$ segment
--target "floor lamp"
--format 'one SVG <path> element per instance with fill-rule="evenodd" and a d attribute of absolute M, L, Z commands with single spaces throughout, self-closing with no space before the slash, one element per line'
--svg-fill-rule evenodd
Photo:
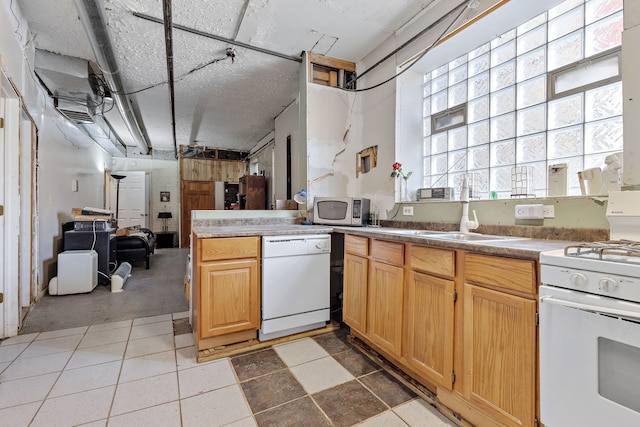
<path fill-rule="evenodd" d="M 123 175 L 111 175 L 111 177 L 117 180 L 116 199 L 116 213 L 115 217 L 116 221 L 116 228 L 118 228 L 119 208 L 119 191 L 120 181 L 125 178 L 127 177 Z"/>

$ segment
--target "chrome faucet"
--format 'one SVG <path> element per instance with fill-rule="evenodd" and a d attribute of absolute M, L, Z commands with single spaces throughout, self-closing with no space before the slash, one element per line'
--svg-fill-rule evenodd
<path fill-rule="evenodd" d="M 460 233 L 467 233 L 471 230 L 476 229 L 479 225 L 476 214 L 475 210 L 472 211 L 474 219 L 472 220 L 469 219 L 469 191 L 468 184 L 466 176 L 464 176 L 461 192 L 460 201 L 462 204 L 462 216 L 460 222 Z"/>

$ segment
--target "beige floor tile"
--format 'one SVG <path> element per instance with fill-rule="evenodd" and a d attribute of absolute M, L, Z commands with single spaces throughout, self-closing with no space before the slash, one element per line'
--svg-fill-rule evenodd
<path fill-rule="evenodd" d="M 7 381 L 62 371 L 74 352 L 68 351 L 36 357 L 27 358 L 23 359 L 19 358 L 13 362 L 5 370 L 2 374 L 2 380 Z"/>
<path fill-rule="evenodd" d="M 250 410 L 238 385 L 233 385 L 228 387 L 184 399 L 181 400 L 183 427 L 193 427 L 200 426 L 217 427 L 241 420 L 251 416 Z"/>
<path fill-rule="evenodd" d="M 71 426 L 100 420 L 107 417 L 115 388 L 115 386 L 111 386 L 105 388 L 93 390 L 55 398 L 48 399 L 45 401 L 35 417 L 31 427 Z"/>
<path fill-rule="evenodd" d="M 0 419 L 3 426 L 20 427 L 27 427 L 40 406 L 40 402 L 31 403 L 3 409 L 0 409 Z"/>
<path fill-rule="evenodd" d="M 283 344 L 277 345 L 273 347 L 281 359 L 290 367 L 328 356 L 328 353 L 318 344 L 310 338 L 302 339 Z"/>
<path fill-rule="evenodd" d="M 36 341 L 41 340 L 61 337 L 77 335 L 83 335 L 87 330 L 89 326 L 82 326 L 80 327 L 72 328 L 53 331 L 43 332 L 36 337 Z"/>
<path fill-rule="evenodd" d="M 230 363 L 228 359 L 223 359 L 207 364 L 187 369 L 180 370 L 178 373 L 180 394 L 180 398 L 184 398 L 207 392 L 228 386 L 236 383 L 236 379 Z"/>
<path fill-rule="evenodd" d="M 107 419 L 101 419 L 103 420 L 99 420 L 88 423 L 82 424 L 79 426 L 77 427 L 106 427 L 107 425 Z"/>
<path fill-rule="evenodd" d="M 11 381 L 4 381 L 0 382 L 0 408 L 5 408 L 17 405 L 40 401 L 44 400 L 54 384 L 59 375 L 58 373 L 53 373 Z"/>
<path fill-rule="evenodd" d="M 441 414 L 433 407 L 420 398 L 418 398 L 398 406 L 392 410 L 398 415 L 411 427 L 445 427 L 454 426 L 456 425 Z"/>
<path fill-rule="evenodd" d="M 189 311 L 183 311 L 185 312 L 173 313 L 172 318 L 175 320 L 179 319 L 188 318 L 189 316 Z"/>
<path fill-rule="evenodd" d="M 170 373 L 119 384 L 117 388 L 111 412 L 111 415 L 118 415 L 130 412 L 152 407 L 174 401 L 179 401 L 177 377 L 175 373 Z"/>
<path fill-rule="evenodd" d="M 147 317 L 134 319 L 133 324 L 134 326 L 153 323 L 161 322 L 165 321 L 172 320 L 172 315 L 170 314 L 163 314 L 165 315 L 153 316 Z"/>
<path fill-rule="evenodd" d="M 308 393 L 312 394 L 352 380 L 355 378 L 347 370 L 334 359 L 331 356 L 316 360 L 300 365 L 295 366 L 289 369 Z"/>
<path fill-rule="evenodd" d="M 93 331 L 88 332 L 82 339 L 77 348 L 85 348 L 109 344 L 126 341 L 128 340 L 130 332 L 130 328 L 126 327 L 121 328 Z"/>
<path fill-rule="evenodd" d="M 175 346 L 176 348 L 180 348 L 192 346 L 195 344 L 193 335 L 192 333 L 188 333 L 186 334 L 176 335 L 174 340 L 175 342 Z"/>
<path fill-rule="evenodd" d="M 109 427 L 128 427 L 132 426 L 141 427 L 176 426 L 181 426 L 180 411 L 179 401 L 175 401 L 145 409 L 109 417 Z"/>
<path fill-rule="evenodd" d="M 132 326 L 133 320 L 122 320 L 124 321 L 119 321 L 107 323 L 98 324 L 90 326 L 87 332 L 88 334 L 91 333 L 106 331 L 115 329 L 128 328 Z"/>
<path fill-rule="evenodd" d="M 125 354 L 125 359 L 143 356 L 150 354 L 173 350 L 174 348 L 173 334 L 165 334 L 163 335 L 158 335 L 145 338 L 129 340 Z"/>
<path fill-rule="evenodd" d="M 12 363 L 10 362 L 0 362 L 0 376 L 4 370 Z"/>
<path fill-rule="evenodd" d="M 132 328 L 130 338 L 131 340 L 166 334 L 173 333 L 173 324 L 171 320 L 165 320 L 163 321 L 136 325 L 135 322 Z"/>
<path fill-rule="evenodd" d="M 0 347 L 7 345 L 11 345 L 25 343 L 29 343 L 33 341 L 39 334 L 40 333 L 30 333 L 32 334 L 20 335 L 16 336 L 5 339 L 1 342 L 0 343 Z"/>
<path fill-rule="evenodd" d="M 41 340 L 39 339 L 32 342 L 19 356 L 20 359 L 29 358 L 52 354 L 61 352 L 74 351 L 77 347 L 82 338 L 82 335 L 73 335 L 71 336 L 56 337 L 51 339 Z"/>
<path fill-rule="evenodd" d="M 63 371 L 52 390 L 49 397 L 56 397 L 104 387 L 114 385 L 117 383 L 122 361 L 116 361 L 103 364 L 95 365 L 74 369 L 68 369 Z"/>
<path fill-rule="evenodd" d="M 257 425 L 253 417 L 248 417 L 231 423 L 226 425 L 225 427 L 257 427 Z"/>
<path fill-rule="evenodd" d="M 399 417 L 395 413 L 388 411 L 381 414 L 371 418 L 357 425 L 359 427 L 407 427 L 407 424 Z"/>
<path fill-rule="evenodd" d="M 168 351 L 160 353 L 156 353 L 135 358 L 124 360 L 119 382 L 122 383 L 163 374 L 176 371 L 176 360 L 174 351 Z"/>
<path fill-rule="evenodd" d="M 192 367 L 202 365 L 197 362 L 195 346 L 189 346 L 191 347 L 178 348 L 176 351 L 177 362 L 177 366 L 178 370 L 188 369 Z"/>
<path fill-rule="evenodd" d="M 16 359 L 24 350 L 30 343 L 19 343 L 19 344 L 0 346 L 0 362 L 10 362 Z"/>
<path fill-rule="evenodd" d="M 116 343 L 76 350 L 71 358 L 66 368 L 67 369 L 72 369 L 87 366 L 122 360 L 127 342 L 120 342 Z"/>

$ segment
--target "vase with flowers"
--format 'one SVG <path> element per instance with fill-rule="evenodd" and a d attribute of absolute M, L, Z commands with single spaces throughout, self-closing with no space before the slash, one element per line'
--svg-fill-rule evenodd
<path fill-rule="evenodd" d="M 403 173 L 402 168 L 402 164 L 398 162 L 394 162 L 392 166 L 393 170 L 390 177 L 397 178 L 402 178 L 401 185 L 401 202 L 410 202 L 411 200 L 408 195 L 407 184 L 408 180 L 412 174 L 412 172 Z"/>

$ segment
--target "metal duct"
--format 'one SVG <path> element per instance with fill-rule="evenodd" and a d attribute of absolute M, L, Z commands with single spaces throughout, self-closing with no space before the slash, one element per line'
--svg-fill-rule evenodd
<path fill-rule="evenodd" d="M 112 95 L 127 127 L 136 143 L 145 155 L 150 152 L 150 144 L 146 139 L 131 107 L 123 86 L 117 61 L 111 41 L 105 18 L 98 0 L 73 0 L 93 51 L 104 77 L 112 91 Z"/>

